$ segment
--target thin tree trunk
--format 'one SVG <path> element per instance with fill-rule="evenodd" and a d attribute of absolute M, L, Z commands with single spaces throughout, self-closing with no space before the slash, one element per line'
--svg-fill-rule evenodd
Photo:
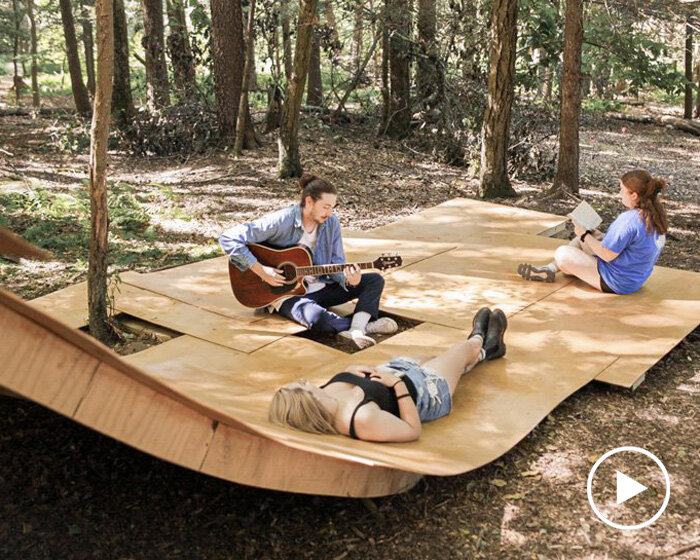
<path fill-rule="evenodd" d="M 289 0 L 281 0 L 281 17 L 282 35 L 284 59 L 285 76 L 288 83 L 291 79 L 293 64 L 293 60 L 291 40 L 290 13 Z"/>
<path fill-rule="evenodd" d="M 320 39 L 318 29 L 314 29 L 308 75 L 307 97 L 306 101 L 307 105 L 320 107 L 323 106 L 323 93 L 321 67 L 321 58 Z"/>
<path fill-rule="evenodd" d="M 564 192 L 577 193 L 579 188 L 579 122 L 581 102 L 581 76 L 583 29 L 583 0 L 566 0 L 564 50 L 561 92 L 559 154 L 556 177 L 552 188 L 553 192 Z"/>
<path fill-rule="evenodd" d="M 82 75 L 75 30 L 74 21 L 70 0 L 59 0 L 63 25 L 69 69 L 70 73 L 73 95 L 77 112 L 82 115 L 89 115 L 91 111 L 91 106 L 88 91 L 82 79 Z"/>
<path fill-rule="evenodd" d="M 363 73 L 374 53 L 376 49 L 376 45 L 378 38 L 376 36 L 370 48 L 361 64 L 357 69 L 353 80 L 345 92 L 336 109 L 333 114 L 334 118 L 339 116 L 341 112 L 345 107 L 345 104 L 351 94 L 359 84 Z"/>
<path fill-rule="evenodd" d="M 107 343 L 112 336 L 112 329 L 109 323 L 107 307 L 108 229 L 107 190 L 106 186 L 107 170 L 107 154 L 112 95 L 114 62 L 113 7 L 112 0 L 96 0 L 97 50 L 97 78 L 94 110 L 91 131 L 90 169 L 91 230 L 89 254 L 88 287 L 89 329 L 92 336 Z"/>
<path fill-rule="evenodd" d="M 418 0 L 418 43 L 420 51 L 418 59 L 416 78 L 418 94 L 421 99 L 427 99 L 438 90 L 437 82 L 438 80 L 437 73 L 438 57 L 436 41 L 436 24 L 437 20 L 436 7 L 436 0 Z"/>
<path fill-rule="evenodd" d="M 166 0 L 166 7 L 170 32 L 167 39 L 168 49 L 173 70 L 173 85 L 180 99 L 187 99 L 195 96 L 196 92 L 194 61 L 190 44 L 184 7 L 182 0 Z"/>
<path fill-rule="evenodd" d="M 40 107 L 40 96 L 38 82 L 37 39 L 36 24 L 34 14 L 34 9 L 33 0 L 27 0 L 27 12 L 30 23 L 31 53 L 31 77 L 33 101 L 32 100 L 33 107 L 38 108 Z"/>
<path fill-rule="evenodd" d="M 323 3 L 323 7 L 325 8 L 326 20 L 326 24 L 327 28 L 330 32 L 331 45 L 334 53 L 338 53 L 342 47 L 339 37 L 337 27 L 337 23 L 333 8 L 332 0 L 318 0 Z"/>
<path fill-rule="evenodd" d="M 494 0 L 491 19 L 491 54 L 488 84 L 488 98 L 483 120 L 480 180 L 478 195 L 482 198 L 491 198 L 517 195 L 510 183 L 507 171 L 507 151 L 509 140 L 510 117 L 514 94 L 514 74 L 516 53 L 518 0 Z"/>
<path fill-rule="evenodd" d="M 696 66 L 697 70 L 698 82 L 697 87 L 698 85 L 698 91 L 696 99 L 696 103 L 695 116 L 696 118 L 700 118 L 700 62 L 699 60 Z M 698 19 L 699 24 L 700 23 L 700 19 Z"/>
<path fill-rule="evenodd" d="M 364 22 L 364 2 L 361 0 L 356 0 L 354 28 L 353 33 L 352 53 L 353 67 L 356 72 L 359 68 L 361 63 L 363 46 Z"/>
<path fill-rule="evenodd" d="M 154 111 L 169 104 L 169 87 L 165 51 L 163 5 L 162 0 L 142 0 L 144 30 L 143 43 L 145 58 L 147 94 L 147 105 L 150 111 Z"/>
<path fill-rule="evenodd" d="M 227 142 L 234 141 L 240 100 L 244 66 L 244 44 L 242 18 L 242 12 L 240 0 L 211 0 L 212 27 L 211 32 L 211 47 L 217 112 L 221 136 Z"/>
<path fill-rule="evenodd" d="M 21 100 L 21 92 L 23 84 L 22 77 L 19 73 L 19 50 L 21 27 L 20 29 L 21 17 L 17 0 L 13 0 L 13 14 L 15 26 L 15 32 L 13 40 L 13 67 L 14 71 L 13 78 L 13 85 L 15 92 L 16 103 L 19 107 Z"/>
<path fill-rule="evenodd" d="M 389 124 L 390 96 L 389 67 L 389 33 L 387 25 L 387 19 L 386 15 L 387 9 L 386 3 L 383 8 L 383 15 L 380 27 L 382 45 L 381 68 L 381 89 L 380 89 L 382 100 L 382 118 L 381 133 L 383 134 Z"/>
<path fill-rule="evenodd" d="M 411 116 L 410 101 L 409 38 L 411 31 L 411 8 L 409 0 L 386 0 L 386 24 L 389 37 L 390 95 L 387 122 L 385 128 L 385 134 L 394 138 L 403 138 L 409 133 Z"/>
<path fill-rule="evenodd" d="M 278 141 L 279 158 L 278 165 L 279 176 L 283 178 L 300 176 L 303 170 L 300 159 L 298 141 L 299 113 L 301 107 L 311 54 L 317 0 L 300 0 L 300 11 L 298 21 L 297 39 L 292 73 L 287 90 L 287 96 L 283 105 L 280 130 Z"/>
<path fill-rule="evenodd" d="M 127 25 L 124 4 L 124 0 L 114 0 L 113 7 L 114 37 L 114 74 L 112 98 L 112 108 L 118 121 L 122 126 L 130 124 L 134 114 L 134 107 L 130 81 L 130 75 Z"/>
<path fill-rule="evenodd" d="M 693 57 L 693 29 L 690 16 L 687 16 L 685 31 L 685 84 L 684 107 L 684 119 L 692 119 L 693 101 L 693 65 L 692 61 Z"/>
<path fill-rule="evenodd" d="M 254 26 L 255 8 L 256 0 L 249 0 L 249 10 L 246 34 L 246 54 L 241 89 L 234 147 L 234 154 L 240 155 L 243 149 L 247 124 L 249 120 L 248 101 L 248 92 L 251 74 L 250 69 L 254 62 Z"/>
<path fill-rule="evenodd" d="M 81 15 L 82 37 L 85 54 L 85 64 L 87 79 L 87 87 L 93 98 L 95 94 L 95 79 L 94 56 L 94 49 L 93 30 L 89 15 L 89 11 L 90 7 L 81 2 Z"/>

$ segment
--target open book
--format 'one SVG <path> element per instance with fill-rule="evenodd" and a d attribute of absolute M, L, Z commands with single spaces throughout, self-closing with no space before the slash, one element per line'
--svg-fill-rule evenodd
<path fill-rule="evenodd" d="M 568 216 L 570 219 L 580 225 L 587 230 L 594 230 L 602 223 L 602 219 L 598 213 L 585 201 L 582 201 Z"/>

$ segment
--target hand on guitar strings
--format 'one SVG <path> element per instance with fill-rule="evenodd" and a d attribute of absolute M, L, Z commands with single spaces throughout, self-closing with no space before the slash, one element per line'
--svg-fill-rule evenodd
<path fill-rule="evenodd" d="M 282 286 L 284 283 L 284 277 L 282 271 L 273 267 L 261 265 L 257 263 L 253 266 L 253 270 L 263 281 L 272 286 Z"/>
<path fill-rule="evenodd" d="M 361 279 L 361 270 L 359 266 L 353 264 L 345 267 L 344 271 L 346 279 L 347 284 L 352 287 L 356 286 L 360 283 Z"/>

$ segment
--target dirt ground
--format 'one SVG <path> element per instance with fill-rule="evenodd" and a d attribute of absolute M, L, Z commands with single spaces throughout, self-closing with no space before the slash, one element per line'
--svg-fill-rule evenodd
<path fill-rule="evenodd" d="M 286 494 L 231 484 L 164 463 L 89 430 L 29 402 L 0 397 L 0 557 L 10 559 L 238 559 L 242 558 L 413 559 L 481 558 L 485 559 L 582 560 L 667 558 L 700 560 L 700 471 L 698 409 L 700 389 L 700 333 L 697 329 L 647 373 L 647 379 L 635 393 L 593 383 L 568 398 L 517 446 L 494 463 L 470 473 L 448 478 L 427 477 L 405 494 L 369 501 Z M 216 236 L 229 224 L 247 219 L 295 200 L 295 185 L 275 177 L 276 151 L 271 138 L 261 150 L 237 159 L 218 151 L 180 163 L 174 158 L 138 158 L 113 153 L 110 176 L 133 186 L 148 212 L 157 237 L 152 241 L 130 240 L 137 248 L 119 244 L 119 251 L 133 250 L 134 258 L 116 263 L 113 270 L 147 270 L 216 254 Z M 376 139 L 369 128 L 348 125 L 335 128 L 308 118 L 301 129 L 304 166 L 335 182 L 341 190 L 339 213 L 343 226 L 366 230 L 457 196 L 474 197 L 476 184 L 463 169 L 437 164 L 411 144 Z M 639 165 L 667 179 L 671 231 L 659 264 L 697 271 L 700 226 L 700 139 L 666 128 L 589 118 L 582 129 L 581 195 L 596 205 L 607 223 L 622 209 L 616 197 L 619 174 Z M 670 473 L 673 492 L 667 510 L 656 523 L 643 530 L 622 533 L 599 522 L 588 505 L 585 487 L 590 467 L 605 451 L 625 444 L 644 447 L 662 459 Z M 0 194 L 4 183 L 31 190 L 38 185 L 55 193 L 74 193 L 84 188 L 88 156 L 58 152 L 49 139 L 52 128 L 62 126 L 52 118 L 2 117 L 0 125 Z M 68 250 L 63 261 L 25 265 L 0 262 L 0 284 L 29 299 L 85 278 L 76 256 Z M 520 198 L 501 202 L 563 214 L 575 206 L 577 200 L 549 200 L 542 196 L 548 184 L 515 181 Z M 9 225 L 21 235 L 30 225 L 22 216 L 11 216 Z M 144 243 L 160 250 L 157 258 L 142 250 Z"/>

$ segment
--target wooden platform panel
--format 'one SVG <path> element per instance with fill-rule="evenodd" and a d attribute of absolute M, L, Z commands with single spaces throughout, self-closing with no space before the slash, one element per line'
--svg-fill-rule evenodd
<path fill-rule="evenodd" d="M 256 322 L 242 324 L 235 320 L 156 293 L 126 284 L 121 284 L 116 306 L 117 310 L 167 328 L 243 352 L 251 352 L 285 336 L 289 332 L 288 321 L 277 316 L 261 315 Z"/>
<path fill-rule="evenodd" d="M 81 282 L 27 302 L 33 307 L 42 311 L 68 325 L 74 328 L 79 328 L 87 325 L 88 321 L 87 286 L 87 282 Z"/>
<path fill-rule="evenodd" d="M 551 235 L 562 229 L 566 222 L 566 217 L 470 199 L 457 198 L 370 231 L 366 236 L 373 237 L 378 236 L 439 242 L 465 242 L 485 231 L 495 231 L 503 233 L 514 233 L 536 235 Z"/>
<path fill-rule="evenodd" d="M 538 243 L 547 242 L 548 248 L 530 248 L 521 244 L 511 252 L 506 245 L 461 247 L 427 259 L 392 273 L 385 289 L 382 301 L 382 309 L 408 318 L 462 328 L 470 324 L 475 311 L 484 306 L 498 307 L 508 314 L 513 314 L 556 292 L 572 280 L 560 275 L 555 283 L 525 282 L 516 274 L 516 269 L 523 256 L 537 255 L 540 261 L 545 254 L 551 254 L 558 244 L 555 240 L 541 238 Z"/>

